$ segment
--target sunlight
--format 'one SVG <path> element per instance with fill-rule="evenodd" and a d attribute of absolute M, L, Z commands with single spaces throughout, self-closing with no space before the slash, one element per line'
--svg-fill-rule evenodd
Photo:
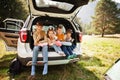
<path fill-rule="evenodd" d="M 119 3 L 120 3 L 120 0 L 112 0 Z"/>

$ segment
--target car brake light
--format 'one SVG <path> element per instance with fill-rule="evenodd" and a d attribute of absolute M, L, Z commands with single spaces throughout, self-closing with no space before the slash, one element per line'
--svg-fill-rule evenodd
<path fill-rule="evenodd" d="M 20 34 L 20 38 L 21 42 L 25 43 L 27 40 L 27 31 L 25 30 L 21 30 L 19 34 Z"/>
<path fill-rule="evenodd" d="M 82 42 L 82 33 L 79 33 L 79 41 Z"/>

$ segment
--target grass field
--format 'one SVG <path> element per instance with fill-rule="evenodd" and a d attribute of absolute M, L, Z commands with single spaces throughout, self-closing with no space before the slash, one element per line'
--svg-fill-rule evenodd
<path fill-rule="evenodd" d="M 56 66 L 49 66 L 49 71 L 48 75 L 44 76 L 41 75 L 42 71 L 42 66 L 38 67 L 37 66 L 37 71 L 36 76 L 37 80 L 103 80 L 103 76 L 106 70 L 119 58 L 120 58 L 120 38 L 112 37 L 103 38 L 99 37 L 89 36 L 85 36 L 83 37 L 82 48 L 83 56 L 81 57 L 79 62 L 71 64 Z M 5 49 L 4 44 L 2 40 L 0 40 L 0 74 L 0 80 L 9 80 L 9 75 L 7 73 L 8 67 L 11 60 L 16 56 L 15 52 L 6 52 Z M 27 78 L 30 74 L 30 67 L 25 67 L 23 70 L 23 72 L 15 77 L 15 80 L 27 80 Z"/>

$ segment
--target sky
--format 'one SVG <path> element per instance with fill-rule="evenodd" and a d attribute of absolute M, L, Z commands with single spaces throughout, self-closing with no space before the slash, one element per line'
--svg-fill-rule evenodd
<path fill-rule="evenodd" d="M 119 3 L 120 3 L 120 0 L 112 0 Z"/>
<path fill-rule="evenodd" d="M 82 22 L 85 23 L 90 23 L 88 22 L 92 21 L 91 16 L 93 16 L 95 11 L 94 11 L 97 4 L 98 0 L 97 0 L 93 2 L 89 2 L 87 5 L 83 6 L 78 14 L 78 17 L 80 17 Z M 120 0 L 112 0 L 118 3 L 120 3 Z M 120 4 L 119 7 L 120 9 Z"/>

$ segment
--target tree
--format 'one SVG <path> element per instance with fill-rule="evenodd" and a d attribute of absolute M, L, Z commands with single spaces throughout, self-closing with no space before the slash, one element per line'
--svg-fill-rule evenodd
<path fill-rule="evenodd" d="M 104 34 L 107 33 L 113 33 L 116 25 L 118 25 L 119 22 L 118 21 L 119 18 L 118 17 L 119 11 L 117 7 L 117 4 L 114 2 L 110 0 L 100 0 L 97 5 L 95 11 L 95 16 L 93 16 L 93 22 L 92 23 L 96 30 L 100 32 L 102 35 L 103 38 L 104 36 Z"/>
<path fill-rule="evenodd" d="M 120 34 L 120 18 L 119 20 L 119 24 L 117 26 L 116 24 L 115 31 L 115 32 Z"/>
<path fill-rule="evenodd" d="M 95 27 L 92 27 L 91 21 L 89 24 L 84 24 L 83 26 L 84 34 L 92 35 L 93 34 L 99 34 L 99 32 L 96 32 Z"/>
<path fill-rule="evenodd" d="M 118 23 L 115 28 L 115 32 L 118 33 L 120 33 L 120 9 L 119 7 L 119 12 L 118 17 L 119 15 Z M 117 3 L 118 6 L 120 6 L 120 3 Z"/>
<path fill-rule="evenodd" d="M 25 19 L 27 15 L 27 12 L 23 6 L 23 3 L 19 0 L 1 0 L 0 3 L 0 19 L 3 20 L 6 18 L 10 17 L 11 18 Z"/>

